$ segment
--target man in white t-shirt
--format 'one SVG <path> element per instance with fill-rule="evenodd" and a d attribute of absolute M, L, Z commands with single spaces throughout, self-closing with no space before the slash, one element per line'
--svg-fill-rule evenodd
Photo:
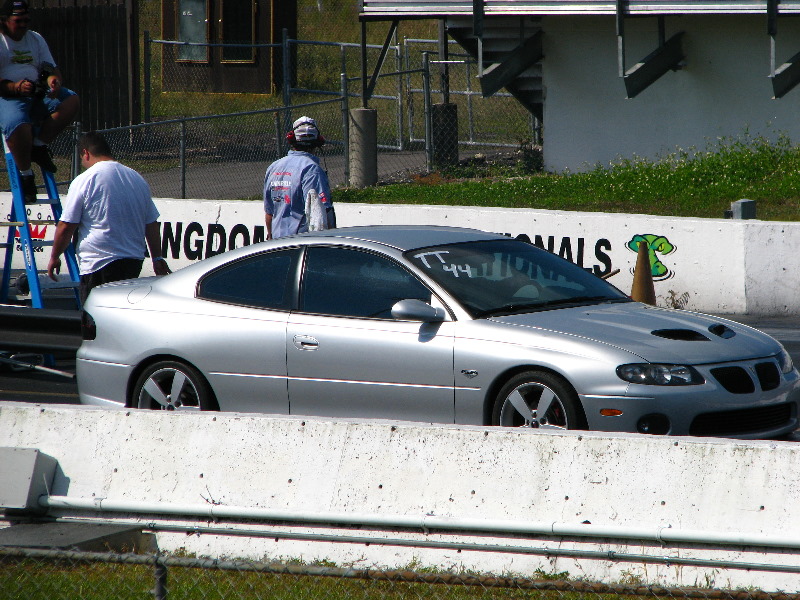
<path fill-rule="evenodd" d="M 23 196 L 26 203 L 37 203 L 35 178 L 30 163 L 35 162 L 46 171 L 54 172 L 56 168 L 48 145 L 73 121 L 79 109 L 79 98 L 74 92 L 62 86 L 62 76 L 43 37 L 37 33 L 29 30 L 30 17 L 27 3 L 23 0 L 5 0 L 0 9 L 0 127 L 20 173 Z"/>
<path fill-rule="evenodd" d="M 85 301 L 92 288 L 108 282 L 139 277 L 145 254 L 145 241 L 149 249 L 155 275 L 165 275 L 171 272 L 162 254 L 158 211 L 153 202 L 148 184 L 137 172 L 115 161 L 106 140 L 97 132 L 89 132 L 80 137 L 78 148 L 84 172 L 77 176 L 70 185 L 54 238 L 47 274 L 55 280 L 61 268 L 61 257 L 77 230 L 78 238 L 76 250 L 80 274 L 81 301 Z"/>

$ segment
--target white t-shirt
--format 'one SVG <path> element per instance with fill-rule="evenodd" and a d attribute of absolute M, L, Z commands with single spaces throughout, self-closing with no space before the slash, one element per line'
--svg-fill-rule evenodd
<path fill-rule="evenodd" d="M 41 35 L 33 31 L 28 31 L 20 41 L 16 41 L 4 34 L 0 34 L 0 79 L 15 81 L 26 79 L 34 81 L 38 80 L 41 64 L 47 62 L 55 66 L 55 62 L 47 44 Z"/>
<path fill-rule="evenodd" d="M 108 160 L 98 162 L 75 178 L 70 185 L 61 216 L 62 221 L 78 224 L 78 245 L 76 249 L 80 273 L 84 275 L 94 272 L 115 260 L 123 258 L 143 259 L 145 255 L 145 226 L 158 220 L 159 213 L 152 199 L 149 186 L 139 173 L 115 161 Z"/>

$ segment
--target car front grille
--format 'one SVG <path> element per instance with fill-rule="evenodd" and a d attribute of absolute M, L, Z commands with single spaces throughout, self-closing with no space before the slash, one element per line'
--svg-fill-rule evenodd
<path fill-rule="evenodd" d="M 736 366 L 730 366 L 711 369 L 711 373 L 718 382 L 729 392 L 733 394 L 746 394 L 755 392 L 755 387 L 752 379 L 748 373 L 744 368 Z"/>
<path fill-rule="evenodd" d="M 759 380 L 761 387 L 763 391 L 768 391 L 776 388 L 780 385 L 781 377 L 779 370 L 776 364 L 772 362 L 767 362 L 763 363 L 755 364 L 755 370 Z"/>
<path fill-rule="evenodd" d="M 711 369 L 711 373 L 718 382 L 729 392 L 735 394 L 747 394 L 755 392 L 755 384 L 748 370 L 739 366 L 725 366 Z M 775 362 L 763 362 L 755 365 L 754 369 L 761 391 L 768 391 L 777 388 L 780 384 L 780 373 Z"/>
<path fill-rule="evenodd" d="M 772 430 L 789 424 L 793 416 L 792 403 L 771 406 L 700 414 L 693 421 L 690 427 L 690 436 L 735 436 Z"/>

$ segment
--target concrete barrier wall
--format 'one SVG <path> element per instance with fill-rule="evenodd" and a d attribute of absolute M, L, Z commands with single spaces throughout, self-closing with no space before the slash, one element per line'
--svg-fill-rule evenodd
<path fill-rule="evenodd" d="M 336 204 L 339 226 L 382 224 L 431 224 L 469 227 L 513 235 L 526 234 L 536 243 L 598 274 L 621 270 L 609 280 L 623 291 L 630 292 L 638 242 L 643 237 L 648 243 L 659 306 L 683 306 L 693 310 L 723 314 L 800 315 L 800 250 L 800 223 L 662 217 L 639 215 L 470 207 Z M 261 202 L 158 199 L 157 204 L 162 216 L 162 235 L 170 263 L 173 269 L 231 248 L 249 244 L 264 239 L 263 211 Z M 46 239 L 53 237 L 51 228 L 39 228 L 38 233 Z M 49 250 L 45 247 L 42 261 L 45 265 Z M 153 273 L 147 263 L 145 273 Z"/>
<path fill-rule="evenodd" d="M 243 414 L 175 413 L 0 403 L 0 447 L 36 448 L 59 461 L 52 496 L 192 505 L 200 504 L 325 513 L 451 517 L 461 519 L 530 522 L 604 528 L 612 532 L 638 528 L 682 532 L 800 539 L 800 489 L 795 482 L 800 466 L 800 445 L 788 442 L 754 442 L 579 432 L 548 433 L 532 430 L 445 426 L 409 423 L 338 421 L 309 418 Z M 315 560 L 328 559 L 342 565 L 405 567 L 411 564 L 486 573 L 534 575 L 535 571 L 566 572 L 572 577 L 611 582 L 623 580 L 666 585 L 690 585 L 800 590 L 798 575 L 727 569 L 606 561 L 606 553 L 594 560 L 518 554 L 403 548 L 373 544 L 312 543 L 299 541 L 158 533 L 159 548 L 216 556 Z M 455 540 L 560 550 L 575 549 L 674 557 L 719 558 L 755 563 L 794 564 L 796 554 L 735 544 L 714 550 L 701 544 L 598 540 L 556 536 L 463 535 L 432 532 L 405 533 L 417 540 Z M 214 525 L 211 521 L 145 516 L 141 521 Z M 301 526 L 294 531 L 333 532 L 332 528 Z M 216 526 L 236 528 L 236 523 L 222 522 Z M 367 528 L 344 533 L 367 535 Z"/>

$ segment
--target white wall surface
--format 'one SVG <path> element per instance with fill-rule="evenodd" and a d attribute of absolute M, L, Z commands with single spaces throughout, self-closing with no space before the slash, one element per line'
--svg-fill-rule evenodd
<path fill-rule="evenodd" d="M 544 246 L 565 258 L 597 273 L 620 269 L 609 281 L 625 292 L 630 292 L 637 254 L 626 245 L 637 235 L 649 235 L 666 238 L 653 255 L 667 270 L 654 283 L 659 305 L 672 307 L 675 298 L 686 297 L 686 309 L 721 314 L 791 315 L 800 313 L 800 223 L 662 217 L 642 215 L 470 207 L 336 204 L 339 226 L 417 224 L 445 225 L 474 228 L 513 235 L 526 233 L 534 242 L 539 235 Z M 263 209 L 261 202 L 157 199 L 169 264 L 174 270 L 221 250 L 244 245 L 264 235 Z M 45 268 L 49 257 L 49 247 L 36 255 L 39 268 Z M 143 274 L 153 274 L 148 260 Z M 52 226 L 44 235 L 52 238 Z M 21 269 L 21 259 L 14 264 Z"/>
<path fill-rule="evenodd" d="M 635 98 L 628 99 L 618 69 L 615 17 L 551 16 L 542 17 L 544 37 L 543 83 L 546 91 L 544 109 L 544 157 L 547 170 L 583 170 L 598 163 L 605 165 L 619 157 L 650 157 L 673 152 L 676 148 L 704 150 L 720 136 L 735 137 L 746 132 L 774 139 L 779 132 L 789 135 L 796 143 L 800 138 L 800 122 L 797 118 L 800 88 L 796 88 L 781 99 L 774 100 L 770 78 L 770 43 L 764 15 L 692 16 L 667 16 L 666 37 L 685 30 L 682 44 L 687 63 L 682 70 L 667 73 Z M 626 68 L 630 68 L 657 47 L 657 19 L 626 19 Z M 778 20 L 777 67 L 800 50 L 800 26 L 796 19 L 784 18 Z"/>
<path fill-rule="evenodd" d="M 308 418 L 240 414 L 178 413 L 0 403 L 0 447 L 34 448 L 57 459 L 59 467 L 51 494 L 58 496 L 190 505 L 203 504 L 326 513 L 447 517 L 599 526 L 612 529 L 645 528 L 769 536 L 773 538 L 800 537 L 800 491 L 795 480 L 800 466 L 800 446 L 792 442 L 738 441 L 579 432 L 548 433 L 532 430 L 445 426 L 408 423 L 337 421 Z M 572 577 L 614 582 L 625 578 L 645 584 L 676 584 L 793 591 L 800 589 L 799 575 L 642 564 L 463 551 L 424 550 L 360 544 L 316 544 L 283 540 L 158 533 L 160 549 L 228 557 L 327 559 L 342 565 L 404 567 L 412 564 L 509 575 L 567 571 Z M 688 544 L 648 542 L 602 543 L 543 536 L 464 536 L 433 533 L 402 534 L 419 540 L 460 540 L 516 546 L 587 549 L 676 557 L 721 558 L 760 563 L 794 564 L 794 555 L 739 546 L 710 551 Z M 213 525 L 212 521 L 182 519 L 178 523 Z M 173 521 L 149 515 L 141 523 Z M 369 535 L 367 529 L 344 533 Z"/>

